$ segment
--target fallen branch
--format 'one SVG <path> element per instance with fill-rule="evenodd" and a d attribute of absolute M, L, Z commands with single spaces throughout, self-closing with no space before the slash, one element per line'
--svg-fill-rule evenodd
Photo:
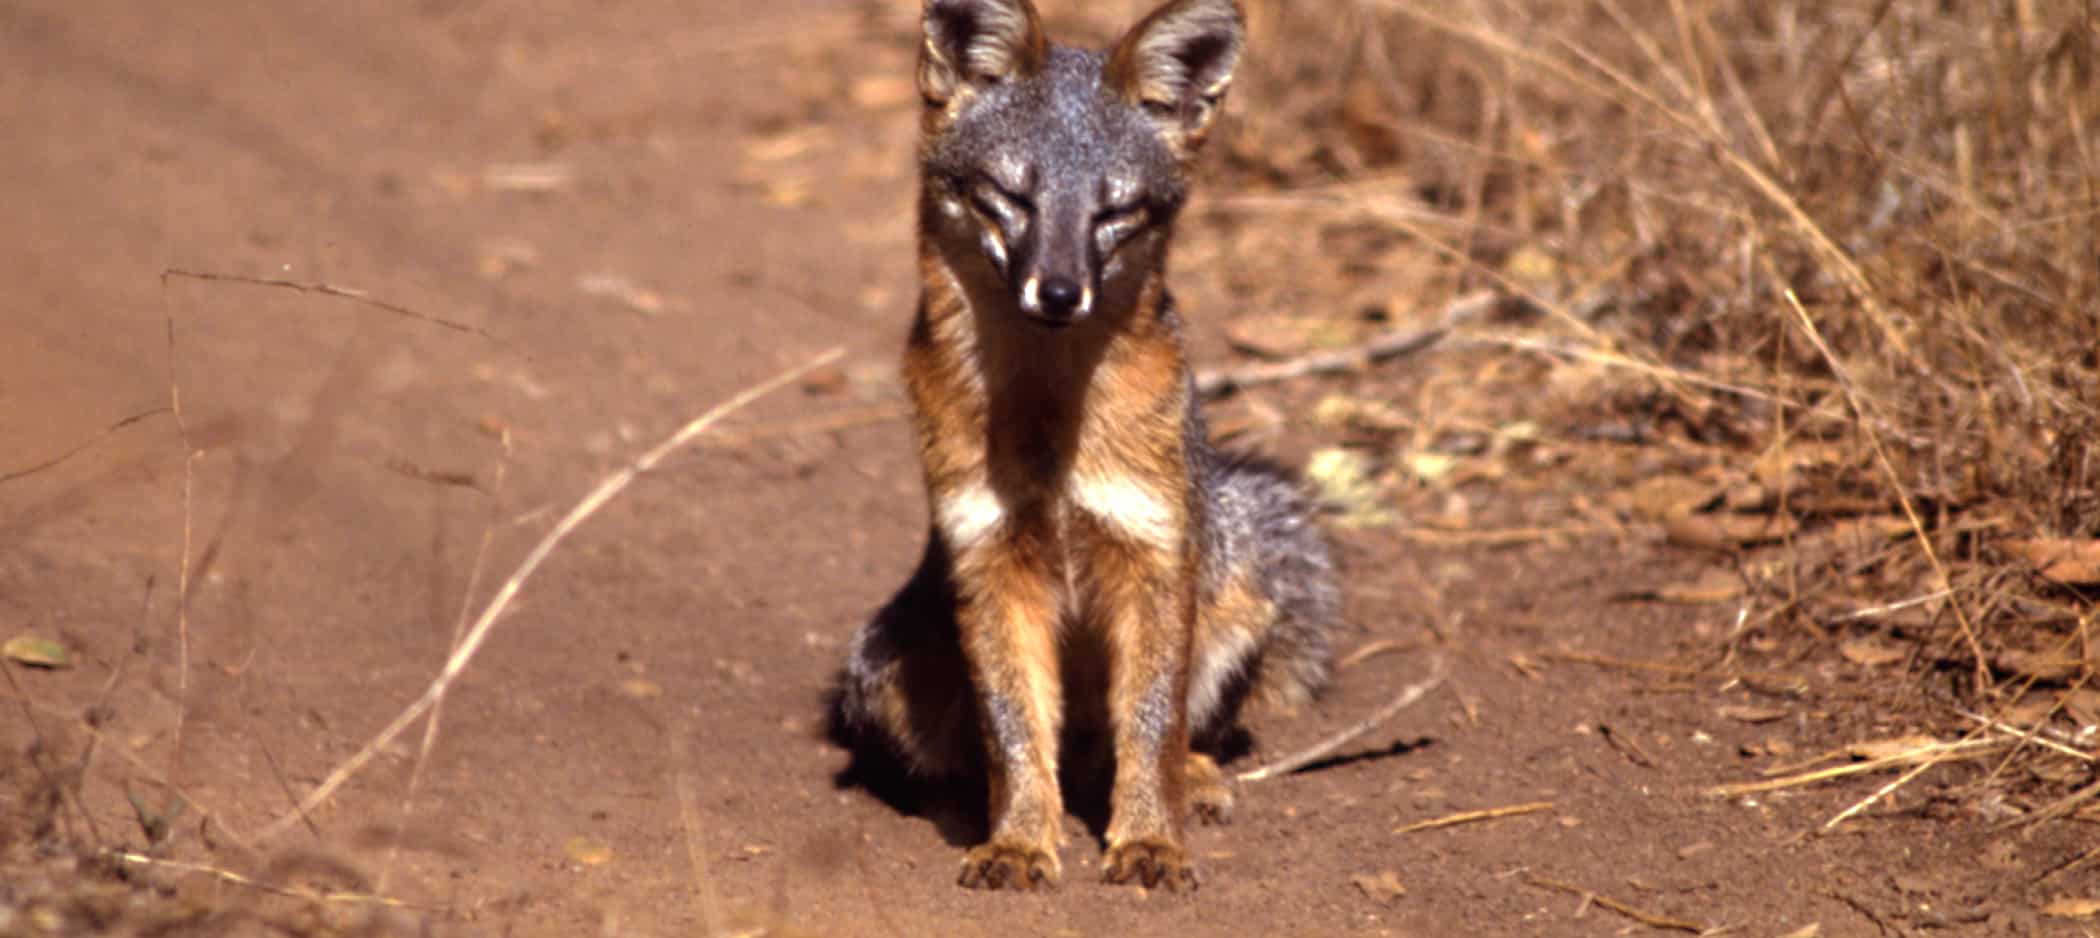
<path fill-rule="evenodd" d="M 1254 364 L 1237 368 L 1211 369 L 1199 373 L 1196 378 L 1198 395 L 1205 398 L 1219 397 L 1247 387 L 1284 381 L 1308 376 L 1351 372 L 1382 362 L 1428 349 L 1441 341 L 1457 326 L 1500 305 L 1504 299 L 1491 291 L 1475 291 L 1455 300 L 1449 305 L 1436 325 L 1426 328 L 1387 332 L 1370 340 L 1347 348 L 1323 351 L 1283 361 Z"/>
<path fill-rule="evenodd" d="M 497 621 L 527 580 L 570 533 L 640 476 L 729 414 L 808 373 L 843 356 L 844 348 L 835 348 L 744 391 L 693 420 L 627 466 L 602 481 L 550 530 L 497 592 L 447 660 L 441 672 L 421 696 L 353 756 L 343 762 L 292 811 L 275 820 L 258 835 L 258 841 L 274 838 L 328 799 L 345 782 L 443 697 L 478 651 Z"/>
<path fill-rule="evenodd" d="M 1237 779 L 1243 782 L 1255 782 L 1291 773 L 1329 755 L 1341 747 L 1376 728 L 1404 709 L 1413 704 L 1442 683 L 1445 677 L 1445 666 L 1442 658 L 1433 661 L 1430 675 L 1422 681 L 1405 687 L 1397 697 L 1366 719 L 1332 735 L 1310 747 L 1265 766 L 1238 774 Z"/>

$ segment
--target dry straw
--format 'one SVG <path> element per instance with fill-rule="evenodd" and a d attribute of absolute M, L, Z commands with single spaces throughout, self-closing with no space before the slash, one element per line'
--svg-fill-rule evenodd
<path fill-rule="evenodd" d="M 1484 346 L 1552 365 L 1610 369 L 1577 406 L 1651 424 L 1660 408 L 1698 415 L 1697 425 L 1666 440 L 1726 468 L 1813 448 L 1839 467 L 1784 490 L 1779 509 L 1809 533 L 1856 516 L 1899 517 L 1910 535 L 1844 565 L 1791 559 L 1779 604 L 1744 627 L 1843 640 L 1864 634 L 1917 644 L 1906 659 L 1982 714 L 2016 702 L 2004 654 L 2060 645 L 2092 616 L 2091 586 L 2050 581 L 2000 541 L 2043 537 L 2081 545 L 2100 539 L 2100 235 L 2100 39 L 2089 3 L 1944 4 L 1920 0 L 1805 2 L 1598 0 L 1569 4 L 1480 0 L 1359 0 L 1323 5 L 1246 0 L 1257 31 L 1226 153 L 1242 194 L 1218 205 L 1225 216 L 1283 213 L 1332 235 L 1287 258 L 1288 244 L 1262 242 L 1265 260 L 1284 269 L 1322 263 L 1335 244 L 1401 244 L 1391 255 L 1436 258 L 1431 290 L 1395 320 L 1434 323 L 1440 299 L 1485 289 L 1544 316 L 1443 337 L 1444 346 Z M 2041 726 L 2012 748 L 1996 731 L 1975 746 L 2054 759 Z M 2067 694 L 2094 677 L 2084 662 L 2037 687 Z M 1823 615 L 1837 597 L 1895 614 L 1833 619 Z M 1368 252 L 1347 261 L 1377 271 L 1384 256 Z M 1916 709 L 1946 721 L 1947 709 L 1911 698 Z M 1895 786 L 1941 760 L 1924 757 Z"/>

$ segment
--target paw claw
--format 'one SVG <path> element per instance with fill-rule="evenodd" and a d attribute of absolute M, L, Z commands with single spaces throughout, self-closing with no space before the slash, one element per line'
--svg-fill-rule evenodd
<path fill-rule="evenodd" d="M 1059 865 L 1055 855 L 1039 847 L 994 842 L 971 849 L 965 856 L 957 883 L 963 887 L 993 890 L 1008 888 L 1023 891 L 1045 890 L 1054 888 L 1059 877 Z"/>
<path fill-rule="evenodd" d="M 1222 790 L 1215 792 L 1195 792 L 1191 798 L 1191 806 L 1194 815 L 1199 822 L 1208 825 L 1224 825 L 1230 823 L 1233 809 L 1233 797 L 1229 791 Z"/>
<path fill-rule="evenodd" d="M 1147 888 L 1164 888 L 1171 892 L 1194 891 L 1198 885 L 1198 879 L 1185 851 L 1177 845 L 1163 839 L 1146 838 L 1128 842 L 1111 847 L 1104 863 L 1104 881 L 1112 884 L 1137 883 Z"/>

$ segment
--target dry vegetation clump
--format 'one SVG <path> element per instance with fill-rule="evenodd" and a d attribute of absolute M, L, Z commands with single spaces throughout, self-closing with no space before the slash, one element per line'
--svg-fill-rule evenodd
<path fill-rule="evenodd" d="M 1477 331 L 1473 338 L 1559 373 L 1517 407 L 1561 435 L 1668 449 L 1685 478 L 1630 480 L 1629 514 L 1661 521 L 1673 540 L 1737 551 L 1750 584 L 1748 632 L 1804 632 L 1868 659 L 1895 647 L 1971 705 L 2087 747 L 2100 717 L 2091 629 L 2100 581 L 2100 47 L 2100 16 L 2090 4 L 2041 2 L 1593 0 L 1579 3 L 1389 0 L 1318 4 L 1247 0 L 1257 33 L 1224 163 L 1244 193 L 1221 206 L 1228 230 L 1252 213 L 1295 213 L 1286 229 L 1311 219 L 1318 238 L 1265 242 L 1266 272 L 1331 268 L 1372 309 L 1397 276 L 1421 284 L 1410 304 L 1433 316 L 1438 299 L 1484 288 L 1524 301 L 1534 316 L 1520 333 Z M 1399 276 L 1405 256 L 1436 258 L 1434 270 Z"/>

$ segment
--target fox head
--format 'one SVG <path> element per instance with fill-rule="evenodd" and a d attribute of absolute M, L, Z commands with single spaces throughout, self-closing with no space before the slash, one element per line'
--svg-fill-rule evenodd
<path fill-rule="evenodd" d="M 1235 0 L 1172 0 L 1151 13 L 1106 51 L 1069 49 L 1048 43 L 1031 0 L 926 0 L 917 84 L 924 100 L 921 153 L 925 171 L 923 211 L 933 247 L 974 280 L 1005 290 L 1020 313 L 1047 326 L 1069 326 L 1133 296 L 1147 272 L 1160 270 L 1169 230 L 1187 194 L 1189 171 L 1229 85 L 1243 43 L 1244 21 Z"/>

